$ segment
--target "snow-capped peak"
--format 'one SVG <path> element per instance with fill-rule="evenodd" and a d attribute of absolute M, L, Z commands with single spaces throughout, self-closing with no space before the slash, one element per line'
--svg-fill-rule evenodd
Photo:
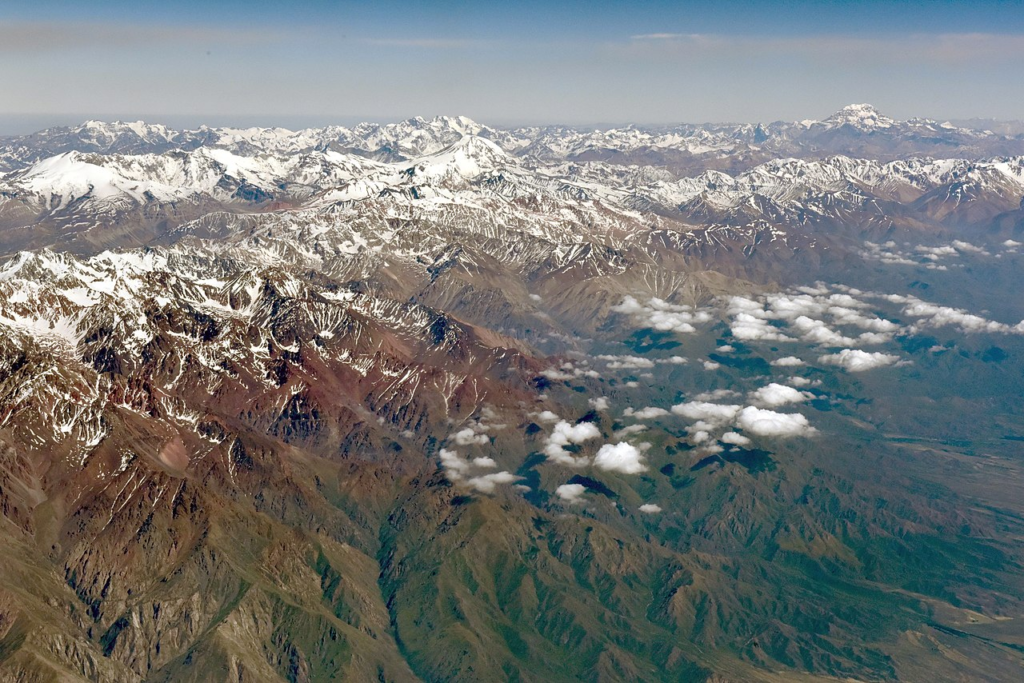
<path fill-rule="evenodd" d="M 844 125 L 848 125 L 861 130 L 871 130 L 887 128 L 891 127 L 897 123 L 895 120 L 882 114 L 873 106 L 868 103 L 848 105 L 835 113 L 823 122 L 833 127 L 838 127 Z"/>
<path fill-rule="evenodd" d="M 452 172 L 467 179 L 473 179 L 484 173 L 511 163 L 513 159 L 496 144 L 488 139 L 473 135 L 466 135 L 445 149 L 435 154 L 422 158 L 414 168 L 417 175 L 430 176 L 446 175 Z"/>

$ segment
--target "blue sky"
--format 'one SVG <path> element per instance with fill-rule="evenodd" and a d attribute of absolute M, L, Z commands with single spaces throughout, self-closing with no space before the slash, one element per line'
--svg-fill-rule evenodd
<path fill-rule="evenodd" d="M 136 118 L 186 125 L 225 123 L 303 125 L 460 113 L 493 124 L 736 121 L 820 118 L 847 103 L 866 101 L 895 116 L 1024 118 L 1024 7 L 1019 1 L 791 2 L 720 1 L 716 2 L 408 2 L 146 2 L 76 2 L 4 0 L 0 13 L 0 67 L 5 75 L 0 127 L 29 127 L 85 117 Z"/>

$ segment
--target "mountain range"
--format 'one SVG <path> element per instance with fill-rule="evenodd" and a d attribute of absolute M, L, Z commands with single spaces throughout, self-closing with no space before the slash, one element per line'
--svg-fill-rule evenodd
<path fill-rule="evenodd" d="M 180 131 L 144 123 L 88 123 L 0 141 L 0 678 L 19 681 L 622 680 L 1012 680 L 1024 671 L 1024 509 L 1019 496 L 1024 415 L 1013 399 L 1024 363 L 1018 249 L 1024 242 L 1024 137 L 923 120 L 895 121 L 867 105 L 851 105 L 820 122 L 578 130 L 563 127 L 491 128 L 460 117 L 302 130 L 207 128 Z"/>

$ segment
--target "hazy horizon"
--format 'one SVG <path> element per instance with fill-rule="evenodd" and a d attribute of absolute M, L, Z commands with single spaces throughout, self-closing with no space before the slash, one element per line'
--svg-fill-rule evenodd
<path fill-rule="evenodd" d="M 404 116 L 377 117 L 369 116 L 326 116 L 194 115 L 171 115 L 128 113 L 94 113 L 48 114 L 0 114 L 0 137 L 27 135 L 56 127 L 73 127 L 89 121 L 118 122 L 144 121 L 149 124 L 161 124 L 177 130 L 192 130 L 205 126 L 213 128 L 222 127 L 245 128 L 253 127 L 297 130 L 335 125 L 350 127 L 363 123 L 386 124 L 409 120 L 418 116 L 427 119 L 437 116 L 465 116 L 461 112 L 414 113 Z M 678 125 L 725 124 L 764 124 L 812 119 L 823 120 L 843 107 L 838 107 L 834 110 L 798 119 L 773 118 L 756 120 L 743 120 L 736 118 L 717 120 L 697 120 L 682 118 L 672 121 L 605 121 L 579 122 L 528 120 L 485 120 L 469 117 L 478 123 L 494 128 L 504 129 L 533 126 L 563 126 L 581 129 L 603 129 L 615 127 L 632 126 L 656 128 Z M 946 117 L 921 113 L 912 116 L 943 122 L 979 127 L 983 124 L 1023 124 L 1024 118 L 962 117 Z M 883 109 L 878 109 L 882 115 L 890 115 Z"/>
<path fill-rule="evenodd" d="M 869 102 L 893 117 L 1017 119 L 1024 107 L 1018 67 L 1024 60 L 1024 14 L 1010 2 L 909 1 L 897 4 L 875 1 L 814 3 L 802 0 L 785 4 L 732 0 L 706 7 L 684 2 L 614 3 L 466 2 L 360 4 L 344 2 L 307 2 L 282 6 L 229 0 L 215 4 L 112 1 L 84 8 L 48 0 L 30 2 L 13 1 L 0 21 L 0 63 L 8 77 L 0 114 L 8 129 L 27 116 L 68 122 L 84 112 L 106 112 L 102 117 L 170 121 L 265 121 L 270 125 L 299 121 L 402 120 L 416 115 L 459 114 L 495 125 L 562 123 L 570 125 L 628 122 L 647 125 L 684 122 L 797 120 L 823 117 L 851 102 Z"/>

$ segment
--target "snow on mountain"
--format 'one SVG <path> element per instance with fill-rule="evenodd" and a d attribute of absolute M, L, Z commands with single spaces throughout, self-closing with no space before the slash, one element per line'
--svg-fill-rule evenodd
<path fill-rule="evenodd" d="M 679 125 L 670 128 L 631 126 L 596 129 L 576 129 L 562 126 L 503 129 L 489 127 L 462 116 L 418 117 L 390 124 L 363 123 L 351 128 L 339 126 L 306 129 L 206 127 L 181 131 L 141 122 L 130 123 L 89 121 L 77 127 L 48 129 L 32 135 L 0 140 L 0 169 L 15 170 L 51 155 L 72 151 L 127 154 L 160 153 L 176 149 L 221 148 L 243 156 L 262 154 L 285 155 L 331 150 L 392 162 L 411 160 L 442 151 L 464 137 L 473 136 L 491 140 L 509 154 L 543 161 L 600 159 L 622 163 L 650 162 L 668 166 L 689 165 L 690 160 L 729 160 L 735 167 L 746 154 L 761 162 L 770 157 L 859 153 L 888 158 L 927 154 L 954 155 L 958 149 L 974 152 L 979 145 L 990 154 L 1024 153 L 1021 140 L 985 131 L 975 131 L 923 119 L 898 121 L 863 103 L 845 107 L 823 121 L 805 121 L 796 123 Z M 888 151 L 869 139 L 828 141 L 823 135 L 843 132 L 861 134 L 885 134 L 901 143 Z M 1013 147 L 998 152 L 999 145 Z"/>
<path fill-rule="evenodd" d="M 896 120 L 882 114 L 870 104 L 851 104 L 833 114 L 821 123 L 827 127 L 837 127 L 848 125 L 863 131 L 869 131 L 892 128 L 898 124 Z"/>

